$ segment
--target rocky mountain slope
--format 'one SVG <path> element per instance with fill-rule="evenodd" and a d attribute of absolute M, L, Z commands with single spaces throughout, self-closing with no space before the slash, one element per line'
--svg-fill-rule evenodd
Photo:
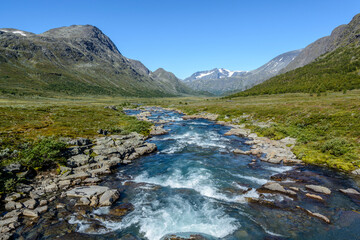
<path fill-rule="evenodd" d="M 281 74 L 297 68 L 302 67 L 312 62 L 317 58 L 322 55 L 326 53 L 331 52 L 340 47 L 346 46 L 360 38 L 359 29 L 360 31 L 360 14 L 357 14 L 352 20 L 349 24 L 340 25 L 332 31 L 331 35 L 321 38 L 307 46 L 292 62 L 281 71 Z"/>
<path fill-rule="evenodd" d="M 4 28 L 0 30 L 0 93 L 49 95 L 53 93 L 77 95 L 81 94 L 133 96 L 140 97 L 163 96 L 175 96 L 190 93 L 189 89 L 181 83 L 168 78 L 165 85 L 163 79 L 157 79 L 141 62 L 124 57 L 111 40 L 96 27 L 89 25 L 74 25 L 72 26 L 53 29 L 41 34 L 35 34 L 15 29 Z"/>
<path fill-rule="evenodd" d="M 272 94 L 294 92 L 321 93 L 327 91 L 342 91 L 356 89 L 360 88 L 360 14 L 357 14 L 349 24 L 338 27 L 332 32 L 331 36 L 320 39 L 306 47 L 294 61 L 294 64 L 291 68 L 306 64 L 306 65 L 276 76 L 244 92 L 236 93 L 230 97 L 265 94 Z M 311 59 L 325 50 L 327 52 L 313 60 Z M 313 52 L 314 55 L 309 54 Z"/>
<path fill-rule="evenodd" d="M 196 72 L 188 78 L 183 81 L 190 87 L 195 90 L 202 91 L 207 91 L 216 94 L 220 95 L 230 91 L 242 91 L 252 87 L 253 86 L 263 82 L 268 79 L 278 74 L 280 70 L 287 66 L 302 50 L 296 50 L 294 51 L 288 52 L 280 55 L 274 58 L 267 63 L 260 67 L 252 71 L 230 71 L 222 68 L 220 69 L 214 69 L 207 71 Z"/>

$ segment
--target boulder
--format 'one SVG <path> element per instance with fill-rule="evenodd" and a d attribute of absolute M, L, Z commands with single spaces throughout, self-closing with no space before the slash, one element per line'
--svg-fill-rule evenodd
<path fill-rule="evenodd" d="M 331 194 L 331 190 L 323 186 L 317 185 L 306 185 L 305 187 L 308 189 L 313 191 L 316 192 L 324 194 L 329 195 Z"/>
<path fill-rule="evenodd" d="M 85 197 L 91 199 L 92 196 L 98 196 L 110 190 L 108 187 L 104 186 L 84 186 L 80 187 L 77 187 L 66 192 L 67 196 L 70 197 L 80 197 L 78 198 Z"/>
<path fill-rule="evenodd" d="M 287 193 L 287 190 L 282 186 L 278 183 L 273 182 L 269 182 L 262 186 L 262 188 L 266 189 L 266 190 L 278 192 L 283 193 Z"/>
<path fill-rule="evenodd" d="M 113 204 L 120 196 L 119 192 L 117 190 L 113 189 L 112 190 L 108 190 L 100 197 L 99 202 L 99 206 L 109 206 Z"/>
<path fill-rule="evenodd" d="M 48 210 L 48 206 L 46 205 L 44 206 L 38 207 L 34 210 L 39 214 L 41 214 L 47 211 Z"/>
<path fill-rule="evenodd" d="M 90 204 L 90 200 L 86 197 L 82 197 L 80 198 L 78 203 L 82 205 L 89 205 Z"/>
<path fill-rule="evenodd" d="M 59 179 L 64 180 L 70 180 L 79 179 L 83 180 L 91 176 L 89 175 L 91 174 L 84 172 L 77 172 L 77 173 L 66 176 L 63 176 Z"/>
<path fill-rule="evenodd" d="M 54 183 L 51 184 L 46 186 L 45 187 L 44 189 L 46 193 L 52 193 L 58 190 L 58 186 Z"/>
<path fill-rule="evenodd" d="M 34 209 L 36 206 L 37 205 L 37 201 L 33 199 L 30 199 L 28 200 L 23 203 L 26 208 L 30 209 Z"/>
<path fill-rule="evenodd" d="M 164 129 L 162 125 L 158 125 L 160 126 L 152 126 L 150 133 L 150 135 L 163 135 L 168 133 L 168 131 Z"/>
<path fill-rule="evenodd" d="M 70 186 L 71 182 L 70 180 L 61 180 L 63 181 L 59 181 L 58 184 L 59 188 L 61 189 L 68 188 Z"/>
<path fill-rule="evenodd" d="M 37 218 L 39 216 L 37 211 L 28 209 L 26 209 L 23 211 L 23 215 L 27 217 L 33 218 Z"/>
<path fill-rule="evenodd" d="M 14 201 L 15 201 L 21 198 L 23 196 L 19 193 L 14 193 L 9 195 L 5 198 L 5 202 Z"/>
<path fill-rule="evenodd" d="M 11 201 L 7 202 L 5 205 L 5 209 L 9 211 L 22 208 L 23 206 L 23 204 L 19 202 Z"/>
<path fill-rule="evenodd" d="M 88 155 L 82 154 L 77 155 L 73 156 L 67 160 L 67 166 L 71 167 L 73 168 L 82 166 L 90 163 L 90 157 Z"/>
<path fill-rule="evenodd" d="M 246 129 L 238 128 L 233 128 L 231 129 L 227 132 L 224 134 L 227 136 L 233 135 L 237 136 L 244 137 L 248 136 L 250 134 L 250 130 Z"/>

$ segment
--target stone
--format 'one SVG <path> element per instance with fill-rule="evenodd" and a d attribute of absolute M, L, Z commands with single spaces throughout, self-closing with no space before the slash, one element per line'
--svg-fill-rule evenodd
<path fill-rule="evenodd" d="M 16 173 L 20 172 L 24 169 L 22 165 L 18 163 L 13 163 L 8 165 L 4 167 L 3 166 L 3 171 L 12 173 Z"/>
<path fill-rule="evenodd" d="M 39 214 L 41 214 L 47 211 L 48 210 L 48 206 L 46 205 L 44 206 L 38 207 L 34 210 Z"/>
<path fill-rule="evenodd" d="M 86 197 L 81 197 L 79 200 L 79 204 L 84 205 L 89 205 L 90 204 L 90 200 Z"/>
<path fill-rule="evenodd" d="M 325 216 L 319 213 L 310 212 L 312 211 L 299 207 L 301 206 L 296 206 L 297 208 L 302 210 L 306 212 L 309 215 L 320 219 L 329 224 L 331 223 L 329 219 L 330 218 L 328 218 Z"/>
<path fill-rule="evenodd" d="M 9 211 L 22 208 L 23 206 L 23 204 L 19 202 L 11 201 L 9 203 L 8 201 L 5 205 L 5 209 Z"/>
<path fill-rule="evenodd" d="M 63 181 L 59 181 L 58 185 L 60 189 L 65 189 L 69 187 L 71 183 L 71 181 L 69 180 L 61 180 Z"/>
<path fill-rule="evenodd" d="M 48 204 L 48 201 L 46 200 L 41 200 L 39 204 L 39 206 L 43 206 Z"/>
<path fill-rule="evenodd" d="M 360 195 L 360 194 L 357 190 L 350 188 L 346 189 L 340 189 L 339 191 L 345 194 L 349 194 L 352 195 L 350 194 L 356 195 Z"/>
<path fill-rule="evenodd" d="M 67 160 L 67 166 L 73 168 L 78 167 L 91 163 L 90 158 L 88 155 L 82 154 L 77 155 L 73 156 Z"/>
<path fill-rule="evenodd" d="M 355 175 L 360 175 L 360 167 L 359 169 L 353 170 L 351 173 Z"/>
<path fill-rule="evenodd" d="M 99 201 L 97 196 L 95 196 L 91 197 L 90 207 L 91 206 L 92 207 L 96 207 L 98 205 Z"/>
<path fill-rule="evenodd" d="M 91 174 L 84 172 L 77 172 L 77 173 L 66 176 L 59 178 L 62 180 L 70 180 L 79 179 L 83 180 L 91 176 L 89 175 Z"/>
<path fill-rule="evenodd" d="M 310 198 L 321 201 L 324 201 L 324 199 L 320 196 L 314 194 L 306 193 L 305 195 Z"/>
<path fill-rule="evenodd" d="M 37 173 L 35 169 L 31 168 L 28 169 L 28 170 L 21 172 L 16 173 L 17 178 L 32 179 L 35 177 L 36 177 Z"/>
<path fill-rule="evenodd" d="M 9 195 L 5 198 L 5 202 L 14 201 L 15 201 L 21 198 L 23 196 L 19 193 L 14 193 Z"/>
<path fill-rule="evenodd" d="M 27 217 L 33 218 L 37 218 L 39 216 L 37 211 L 28 209 L 26 209 L 23 211 L 23 215 Z"/>
<path fill-rule="evenodd" d="M 96 177 L 92 177 L 94 178 L 88 178 L 83 181 L 85 183 L 91 183 L 91 184 L 100 182 L 102 180 Z"/>
<path fill-rule="evenodd" d="M 123 203 L 119 205 L 110 209 L 109 212 L 110 215 L 115 215 L 113 216 L 121 217 L 125 215 L 134 210 L 134 206 L 130 203 Z"/>
<path fill-rule="evenodd" d="M 81 183 L 81 179 L 76 179 L 72 181 L 72 185 L 74 186 L 75 185 L 79 185 Z"/>
<path fill-rule="evenodd" d="M 18 216 L 14 216 L 10 218 L 2 219 L 0 222 L 0 228 L 1 228 L 8 225 L 12 223 L 14 223 L 18 221 Z"/>
<path fill-rule="evenodd" d="M 23 203 L 26 208 L 30 209 L 34 209 L 36 206 L 37 205 L 37 201 L 33 199 L 30 199 L 28 200 Z"/>
<path fill-rule="evenodd" d="M 119 192 L 117 190 L 113 189 L 112 190 L 108 190 L 102 195 L 101 196 L 99 200 L 99 206 L 109 206 L 113 204 L 120 196 Z"/>
<path fill-rule="evenodd" d="M 267 190 L 274 191 L 282 193 L 287 193 L 287 190 L 282 186 L 278 183 L 273 182 L 269 182 L 262 186 L 262 188 L 266 189 Z"/>
<path fill-rule="evenodd" d="M 61 203 L 57 203 L 56 206 L 57 209 L 61 209 L 65 208 L 65 204 Z"/>
<path fill-rule="evenodd" d="M 67 143 L 70 145 L 85 146 L 91 144 L 91 140 L 87 138 L 85 138 L 79 137 L 79 138 L 68 141 Z"/>
<path fill-rule="evenodd" d="M 152 126 L 150 133 L 150 135 L 163 135 L 168 133 L 168 131 L 164 129 L 162 125 L 158 125 L 160 126 Z"/>
<path fill-rule="evenodd" d="M 305 187 L 308 189 L 313 191 L 316 192 L 324 194 L 329 195 L 331 194 L 331 190 L 323 186 L 317 185 L 306 185 Z"/>
<path fill-rule="evenodd" d="M 290 189 L 297 192 L 299 191 L 299 188 L 295 187 L 289 187 L 289 189 Z"/>
<path fill-rule="evenodd" d="M 250 151 L 244 151 L 240 149 L 236 149 L 232 152 L 236 154 L 249 155 L 250 153 Z"/>
<path fill-rule="evenodd" d="M 109 188 L 105 186 L 80 186 L 82 187 L 77 187 L 66 192 L 67 196 L 70 197 L 80 197 L 78 198 L 85 197 L 91 199 L 92 196 L 98 196 L 104 193 L 109 190 Z"/>
<path fill-rule="evenodd" d="M 154 152 L 157 148 L 155 144 L 153 143 L 145 143 L 143 147 L 139 147 L 135 149 L 136 153 L 140 154 L 138 155 L 143 155 L 148 154 Z"/>
<path fill-rule="evenodd" d="M 224 134 L 227 136 L 233 135 L 242 137 L 246 137 L 250 134 L 250 130 L 246 129 L 238 128 L 233 128 L 231 129 L 227 132 Z"/>
<path fill-rule="evenodd" d="M 57 191 L 58 190 L 58 186 L 54 183 L 51 184 L 46 186 L 45 187 L 44 189 L 46 193 L 52 193 Z"/>

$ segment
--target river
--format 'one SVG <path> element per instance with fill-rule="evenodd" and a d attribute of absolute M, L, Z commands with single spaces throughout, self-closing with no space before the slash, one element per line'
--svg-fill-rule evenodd
<path fill-rule="evenodd" d="M 164 125 L 165 129 L 169 130 L 169 134 L 151 137 L 148 141 L 156 144 L 159 149 L 156 153 L 140 158 L 132 164 L 119 167 L 118 172 L 107 177 L 103 184 L 123 190 L 120 201 L 133 204 L 135 209 L 118 222 L 102 221 L 103 229 L 99 232 L 89 232 L 98 238 L 117 239 L 127 234 L 142 239 L 157 240 L 173 234 L 179 237 L 188 237 L 194 234 L 209 239 L 360 239 L 360 206 L 358 202 L 339 192 L 338 189 L 350 187 L 358 189 L 353 180 L 345 175 L 317 167 L 305 166 L 286 166 L 261 162 L 257 157 L 250 155 L 236 155 L 232 153 L 234 149 L 250 150 L 251 146 L 244 143 L 249 139 L 223 135 L 231 128 L 203 119 L 183 120 L 180 113 L 154 108 L 150 119 L 171 121 Z M 262 193 L 262 199 L 276 204 L 270 207 L 260 204 L 249 204 L 247 199 L 261 197 L 256 189 L 271 180 L 272 175 L 290 173 L 288 178 L 283 179 L 282 184 L 300 188 L 299 195 L 295 198 L 280 194 Z M 319 184 L 330 188 L 332 192 L 330 196 L 323 196 L 324 202 L 305 197 L 305 183 Z M 310 216 L 295 207 L 299 206 L 323 214 L 331 220 L 330 224 Z M 86 222 L 72 221 L 69 222 L 77 225 L 77 231 L 89 233 Z M 127 114 L 134 115 L 141 111 L 128 109 Z M 107 208 L 102 208 L 94 211 L 98 213 L 106 214 Z M 302 176 L 298 179 L 290 176 Z M 254 158 L 255 163 L 249 165 Z"/>

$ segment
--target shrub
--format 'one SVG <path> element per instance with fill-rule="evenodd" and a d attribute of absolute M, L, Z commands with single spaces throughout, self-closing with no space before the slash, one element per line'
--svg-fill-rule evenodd
<path fill-rule="evenodd" d="M 338 157 L 343 155 L 349 151 L 351 147 L 351 143 L 350 145 L 345 139 L 341 138 L 335 138 L 326 141 L 320 146 L 320 150 L 324 153 L 326 152 L 330 153 L 330 154 Z"/>
<path fill-rule="evenodd" d="M 62 156 L 62 152 L 66 150 L 66 144 L 62 142 L 58 141 L 53 138 L 47 137 L 48 138 L 43 138 L 38 141 L 34 143 L 27 149 L 23 152 L 22 161 L 23 164 L 34 168 L 42 168 L 53 165 L 55 163 L 63 162 L 65 160 Z"/>
<path fill-rule="evenodd" d="M 5 182 L 4 187 L 6 192 L 11 192 L 15 190 L 17 183 L 17 181 L 13 178 L 9 178 L 11 179 L 7 179 Z"/>

